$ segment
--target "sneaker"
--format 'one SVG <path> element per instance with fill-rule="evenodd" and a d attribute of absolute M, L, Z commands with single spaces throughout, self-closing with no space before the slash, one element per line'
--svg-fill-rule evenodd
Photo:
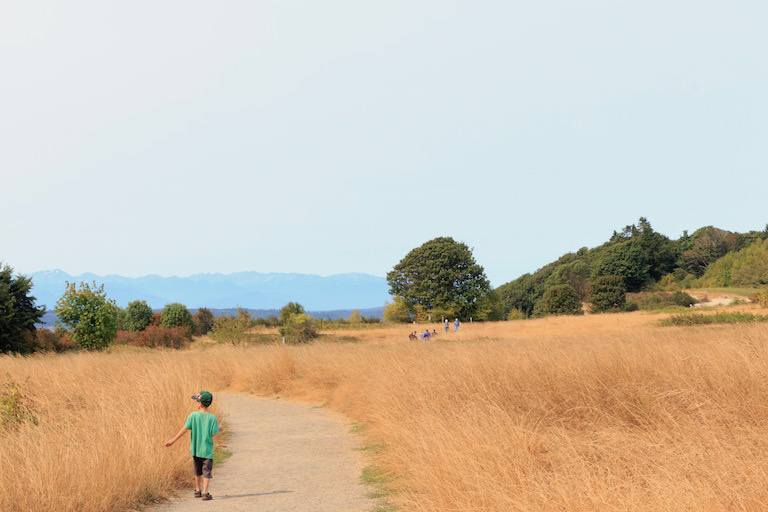
<path fill-rule="evenodd" d="M 212 500 L 212 496 L 208 493 L 204 493 L 206 494 L 202 494 L 202 500 Z"/>

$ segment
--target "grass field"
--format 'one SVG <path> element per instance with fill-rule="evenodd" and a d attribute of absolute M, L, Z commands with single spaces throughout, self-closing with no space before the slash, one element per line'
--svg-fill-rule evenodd
<path fill-rule="evenodd" d="M 0 431 L 0 463 L 5 470 L 0 496 L 0 511 L 118 511 L 164 496 L 190 476 L 186 442 L 167 449 L 162 444 L 179 429 L 194 403 L 187 397 L 201 389 L 255 393 L 317 403 L 338 410 L 363 427 L 368 443 L 381 447 L 373 452 L 378 472 L 389 477 L 390 501 L 402 511 L 619 510 L 763 510 L 768 508 L 768 330 L 764 324 L 709 325 L 686 327 L 658 327 L 659 316 L 637 312 L 471 325 L 464 323 L 460 332 L 441 333 L 434 342 L 409 342 L 407 336 L 414 326 L 325 333 L 324 341 L 300 347 L 274 345 L 239 347 L 201 342 L 185 351 L 116 351 L 111 353 L 47 355 L 24 358 L 0 357 L 0 378 L 5 380 L 4 397 L 28 414 Z M 760 314 L 768 313 L 756 307 L 739 307 Z"/>

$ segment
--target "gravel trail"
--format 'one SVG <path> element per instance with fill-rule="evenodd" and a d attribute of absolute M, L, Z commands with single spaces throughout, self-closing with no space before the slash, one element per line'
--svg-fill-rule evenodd
<path fill-rule="evenodd" d="M 217 393 L 214 397 L 226 422 L 229 433 L 227 448 L 233 455 L 214 469 L 209 491 L 214 498 L 208 502 L 192 496 L 194 490 L 192 464 L 190 456 L 189 488 L 180 490 L 176 497 L 167 502 L 151 508 L 152 512 L 192 512 L 201 511 L 252 512 L 371 512 L 377 504 L 366 496 L 371 490 L 360 481 L 362 467 L 356 443 L 343 419 L 323 409 L 276 399 L 269 399 L 239 394 Z M 178 441 L 188 447 L 189 435 Z"/>

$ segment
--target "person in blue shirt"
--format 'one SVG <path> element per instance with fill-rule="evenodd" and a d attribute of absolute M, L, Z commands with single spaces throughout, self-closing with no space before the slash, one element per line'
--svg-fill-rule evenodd
<path fill-rule="evenodd" d="M 454 322 L 455 331 L 458 332 L 459 330 L 460 323 L 458 318 L 456 318 Z"/>

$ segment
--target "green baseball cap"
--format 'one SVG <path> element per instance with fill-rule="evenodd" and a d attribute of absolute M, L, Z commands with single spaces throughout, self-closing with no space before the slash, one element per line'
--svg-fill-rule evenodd
<path fill-rule="evenodd" d="M 192 396 L 191 398 L 201 403 L 205 406 L 209 406 L 212 402 L 212 398 L 213 398 L 211 393 L 207 391 L 201 391 L 197 394 Z"/>

